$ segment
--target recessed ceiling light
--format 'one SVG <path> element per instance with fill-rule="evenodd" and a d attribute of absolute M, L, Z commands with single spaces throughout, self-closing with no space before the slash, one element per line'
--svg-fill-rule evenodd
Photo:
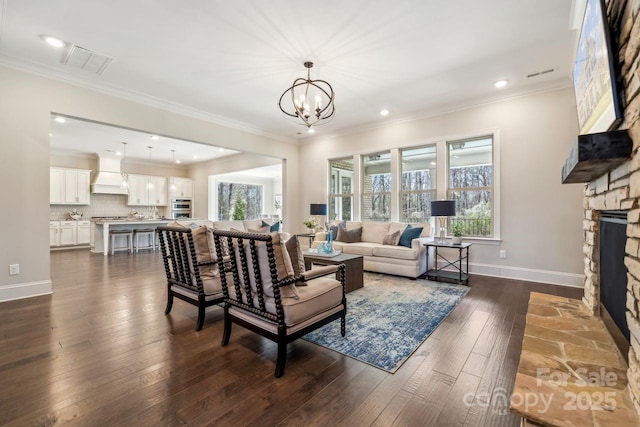
<path fill-rule="evenodd" d="M 181 162 L 182 161 L 178 159 L 174 161 L 176 162 L 174 163 L 180 164 Z"/>
<path fill-rule="evenodd" d="M 389 110 L 385 109 L 383 109 L 380 111 L 380 115 L 385 116 L 387 116 L 389 114 Z"/>
<path fill-rule="evenodd" d="M 156 135 L 152 135 L 149 137 L 153 140 L 157 140 L 160 138 Z"/>
<path fill-rule="evenodd" d="M 55 121 L 58 123 L 65 123 L 66 121 L 66 119 L 62 117 L 58 116 L 59 117 L 55 117 L 54 120 Z"/>
<path fill-rule="evenodd" d="M 308 133 L 311 134 L 315 133 L 315 129 L 311 127 L 308 128 Z"/>
<path fill-rule="evenodd" d="M 43 35 L 42 37 L 45 42 L 51 46 L 55 48 L 61 48 L 65 46 L 66 44 L 63 40 L 50 36 Z"/>
<path fill-rule="evenodd" d="M 218 148 L 219 153 L 220 152 L 224 152 L 225 151 L 224 148 Z"/>
<path fill-rule="evenodd" d="M 120 156 L 123 154 L 119 151 L 117 151 L 115 152 L 116 156 Z"/>
<path fill-rule="evenodd" d="M 193 159 L 198 159 L 198 156 L 197 155 L 193 155 Z"/>
<path fill-rule="evenodd" d="M 506 80 L 499 80 L 494 83 L 494 86 L 497 88 L 501 88 L 505 87 L 508 83 L 508 81 Z"/>
<path fill-rule="evenodd" d="M 49 136 L 52 137 L 53 135 L 53 133 L 49 133 Z"/>

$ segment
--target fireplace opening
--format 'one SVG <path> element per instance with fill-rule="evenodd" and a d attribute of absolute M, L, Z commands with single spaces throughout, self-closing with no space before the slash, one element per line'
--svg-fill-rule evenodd
<path fill-rule="evenodd" d="M 600 258 L 599 262 L 600 280 L 600 297 L 602 318 L 609 329 L 623 355 L 627 354 L 630 341 L 630 334 L 626 319 L 627 268 L 624 263 L 627 234 L 627 213 L 623 211 L 603 211 L 600 218 Z"/>

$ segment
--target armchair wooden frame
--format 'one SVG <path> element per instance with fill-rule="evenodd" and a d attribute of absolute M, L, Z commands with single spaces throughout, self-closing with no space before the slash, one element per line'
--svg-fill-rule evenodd
<path fill-rule="evenodd" d="M 210 306 L 224 302 L 223 294 L 214 297 L 205 294 L 203 283 L 200 274 L 200 266 L 213 264 L 217 261 L 205 262 L 197 262 L 196 252 L 191 229 L 183 227 L 159 226 L 156 230 L 164 263 L 167 281 L 168 297 L 165 313 L 166 316 L 171 312 L 174 296 L 198 307 L 198 317 L 195 330 L 200 331 L 203 326 L 205 318 L 205 309 Z M 183 293 L 175 290 L 174 286 L 183 289 Z"/>
<path fill-rule="evenodd" d="M 341 335 L 345 337 L 347 303 L 346 299 L 345 264 L 324 267 L 308 271 L 300 275 L 279 280 L 271 235 L 230 231 L 214 230 L 214 236 L 220 272 L 230 273 L 233 278 L 233 284 L 227 283 L 227 274 L 221 274 L 222 288 L 224 296 L 224 331 L 221 345 L 226 346 L 230 339 L 232 323 L 240 325 L 277 343 L 278 347 L 275 373 L 275 377 L 280 377 L 284 374 L 286 359 L 286 350 L 289 343 L 306 334 L 337 319 L 341 321 Z M 282 302 L 281 288 L 293 284 L 306 282 L 318 277 L 337 273 L 342 289 L 342 307 L 339 311 L 333 312 L 311 324 L 293 332 L 288 332 Z M 265 297 L 256 247 L 258 242 L 265 242 L 275 303 L 275 314 L 266 310 Z M 231 306 L 277 326 L 277 332 L 275 333 L 260 326 L 259 322 L 253 323 L 235 315 L 230 310 Z M 249 266 L 253 266 L 253 277 L 255 281 L 255 290 L 251 288 Z M 227 248 L 230 255 L 227 262 L 223 261 L 223 248 Z M 251 262 L 249 262 L 244 246 L 248 239 Z M 240 248 L 237 252 L 240 264 L 234 255 L 236 247 Z M 243 293 L 254 297 L 242 299 Z M 234 293 L 230 294 L 229 287 L 233 287 Z M 239 281 L 242 274 L 243 282 Z"/>

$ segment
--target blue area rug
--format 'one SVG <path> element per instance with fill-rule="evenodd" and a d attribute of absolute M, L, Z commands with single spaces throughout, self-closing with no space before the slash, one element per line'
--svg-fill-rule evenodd
<path fill-rule="evenodd" d="M 307 340 L 392 373 L 396 371 L 404 362 L 447 316 L 468 292 L 469 287 L 423 280 L 414 280 L 365 272 L 365 286 L 347 295 L 346 337 L 341 337 L 339 322 L 333 322 L 304 336 Z"/>

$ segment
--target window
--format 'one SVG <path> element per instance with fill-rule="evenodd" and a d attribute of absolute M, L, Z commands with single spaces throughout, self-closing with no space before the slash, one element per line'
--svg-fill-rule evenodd
<path fill-rule="evenodd" d="M 329 220 L 335 220 L 335 219 L 352 221 L 353 217 L 353 176 L 354 162 L 352 158 L 345 159 L 331 160 L 330 165 L 329 212 Z"/>
<path fill-rule="evenodd" d="M 251 220 L 261 218 L 263 199 L 263 186 L 259 185 L 225 182 L 218 182 L 218 220 Z"/>
<path fill-rule="evenodd" d="M 456 200 L 456 217 L 449 221 L 449 227 L 455 222 L 463 224 L 463 236 L 488 237 L 493 237 L 492 209 L 493 201 L 493 175 L 494 171 L 493 164 L 493 140 L 491 136 L 480 138 L 447 142 L 448 160 L 448 188 L 447 193 L 451 199 Z"/>
<path fill-rule="evenodd" d="M 424 222 L 429 220 L 430 214 L 430 202 L 436 199 L 436 178 L 437 174 L 436 155 L 436 146 L 430 146 L 413 149 L 401 150 L 401 175 L 400 198 L 400 221 L 405 222 Z"/>
<path fill-rule="evenodd" d="M 362 183 L 362 220 L 367 221 L 390 221 L 391 217 L 391 163 L 390 152 L 362 156 L 362 174 L 363 178 Z"/>

